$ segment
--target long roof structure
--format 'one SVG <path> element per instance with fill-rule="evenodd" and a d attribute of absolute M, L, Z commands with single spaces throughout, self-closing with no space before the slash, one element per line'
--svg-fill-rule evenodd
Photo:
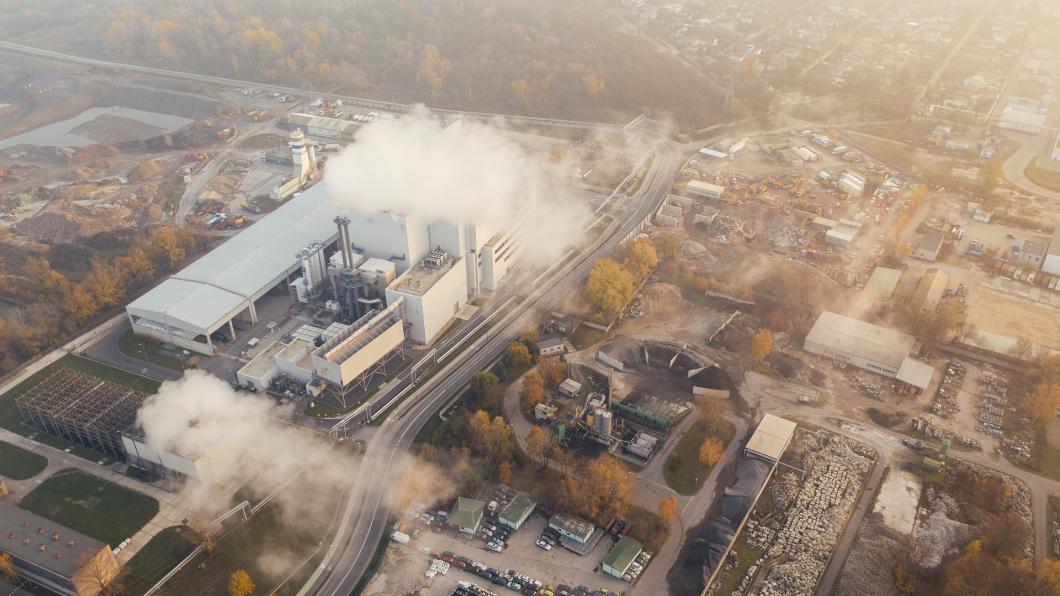
<path fill-rule="evenodd" d="M 296 252 L 315 241 L 329 241 L 336 236 L 333 220 L 338 215 L 353 214 L 352 207 L 332 197 L 321 183 L 307 189 L 249 227 L 206 254 L 128 305 L 131 314 L 143 316 L 156 313 L 162 322 L 180 327 L 204 331 L 233 316 L 286 275 L 297 263 Z"/>
<path fill-rule="evenodd" d="M 915 340 L 914 336 L 828 311 L 823 311 L 807 335 L 805 341 L 827 347 L 836 352 L 857 355 L 870 361 L 885 364 L 897 370 L 912 350 Z"/>

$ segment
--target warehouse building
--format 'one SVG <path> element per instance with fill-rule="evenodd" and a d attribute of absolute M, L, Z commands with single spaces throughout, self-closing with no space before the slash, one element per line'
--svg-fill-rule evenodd
<path fill-rule="evenodd" d="M 876 267 L 865 284 L 850 312 L 855 313 L 865 313 L 884 302 L 890 300 L 902 276 L 902 270 L 883 267 Z"/>
<path fill-rule="evenodd" d="M 689 193 L 711 199 L 719 199 L 725 191 L 725 187 L 697 180 L 690 180 L 686 185 L 686 189 Z"/>
<path fill-rule="evenodd" d="M 1013 105 L 1009 105 L 1002 112 L 999 124 L 999 127 L 1010 130 L 1033 134 L 1039 134 L 1045 124 L 1045 116 L 1034 112 L 1030 112 L 1019 109 Z"/>
<path fill-rule="evenodd" d="M 108 545 L 9 503 L 0 501 L 0 531 L 3 535 L 0 552 L 9 555 L 18 578 L 34 583 L 51 593 L 67 596 L 97 596 L 101 591 L 100 582 L 108 583 L 120 574 L 120 566 Z"/>
<path fill-rule="evenodd" d="M 514 530 L 518 530 L 532 514 L 536 506 L 536 502 L 524 493 L 519 493 L 508 505 L 504 507 L 499 516 L 500 523 Z"/>
<path fill-rule="evenodd" d="M 757 457 L 770 462 L 775 462 L 779 461 L 794 435 L 797 425 L 793 422 L 767 413 L 759 424 L 745 448 L 745 455 Z"/>
<path fill-rule="evenodd" d="M 1017 258 L 1020 263 L 1032 265 L 1036 270 L 1041 268 L 1048 252 L 1048 246 L 1044 241 L 1032 239 L 1025 239 L 1020 243 L 1017 253 Z"/>
<path fill-rule="evenodd" d="M 823 311 L 804 340 L 804 350 L 878 374 L 899 380 L 908 385 L 922 390 L 927 388 L 934 373 L 933 368 L 909 356 L 916 341 L 913 336 L 828 311 Z"/>
<path fill-rule="evenodd" d="M 623 579 L 628 572 L 633 563 L 643 550 L 643 546 L 636 540 L 628 536 L 622 536 L 611 549 L 602 561 L 602 568 L 604 572 L 619 579 Z"/>

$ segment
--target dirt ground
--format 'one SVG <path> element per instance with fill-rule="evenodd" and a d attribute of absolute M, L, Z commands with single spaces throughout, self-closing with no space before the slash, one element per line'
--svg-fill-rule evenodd
<path fill-rule="evenodd" d="M 1055 309 L 1035 302 L 1004 294 L 994 290 L 980 286 L 968 299 L 969 307 L 966 313 L 967 321 L 977 329 L 1010 337 L 1026 337 L 1036 344 L 1060 350 L 1060 317 Z"/>
<path fill-rule="evenodd" d="M 885 525 L 903 535 L 910 533 L 914 525 L 917 505 L 919 501 L 921 488 L 921 481 L 916 475 L 899 468 L 893 468 L 889 472 L 881 487 L 873 511 L 880 514 Z"/>
<path fill-rule="evenodd" d="M 109 144 L 132 140 L 153 137 L 165 131 L 158 127 L 133 119 L 104 114 L 90 121 L 75 127 L 71 132 L 91 139 L 97 143 Z"/>

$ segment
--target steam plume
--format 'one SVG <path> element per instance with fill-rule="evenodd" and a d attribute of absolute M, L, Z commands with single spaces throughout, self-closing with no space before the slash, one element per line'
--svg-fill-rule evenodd
<path fill-rule="evenodd" d="M 527 245 L 535 246 L 526 256 L 547 262 L 557 256 L 584 228 L 589 219 L 589 210 L 570 199 L 560 185 L 564 175 L 569 176 L 570 168 L 550 164 L 541 156 L 534 156 L 496 127 L 469 122 L 461 122 L 447 128 L 420 109 L 393 120 L 378 120 L 358 131 L 355 141 L 329 162 L 324 182 L 329 192 L 367 213 L 386 211 L 405 213 L 430 221 L 475 222 L 496 230 L 509 226 L 517 219 L 527 226 Z"/>

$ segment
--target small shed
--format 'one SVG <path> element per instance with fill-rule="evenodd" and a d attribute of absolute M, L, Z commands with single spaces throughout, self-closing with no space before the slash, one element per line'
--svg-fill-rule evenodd
<path fill-rule="evenodd" d="M 472 534 L 476 532 L 478 528 L 484 513 L 485 505 L 483 501 L 461 497 L 458 498 L 448 516 L 448 522 L 450 526 L 456 527 L 462 532 Z"/>
<path fill-rule="evenodd" d="M 577 397 L 582 389 L 582 385 L 569 377 L 558 386 L 558 391 L 562 394 L 572 398 Z"/>
<path fill-rule="evenodd" d="M 636 540 L 627 536 L 622 536 L 605 557 L 602 562 L 602 568 L 604 572 L 617 578 L 622 579 L 636 558 L 643 550 L 642 545 Z"/>
<path fill-rule="evenodd" d="M 535 345 L 540 356 L 547 356 L 566 353 L 566 343 L 564 339 L 559 337 L 554 337 L 552 338 L 544 338 L 537 341 Z"/>
<path fill-rule="evenodd" d="M 519 493 L 501 512 L 499 518 L 500 523 L 517 531 L 533 512 L 537 503 L 524 493 Z"/>

